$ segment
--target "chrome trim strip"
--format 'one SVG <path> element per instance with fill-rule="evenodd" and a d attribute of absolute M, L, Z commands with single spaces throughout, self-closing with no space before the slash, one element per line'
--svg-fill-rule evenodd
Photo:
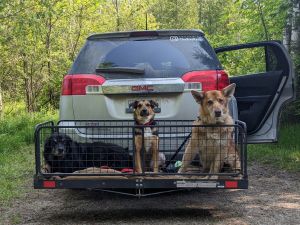
<path fill-rule="evenodd" d="M 102 86 L 102 90 L 103 94 L 126 94 L 149 93 L 182 93 L 184 90 L 184 81 L 180 78 L 147 78 L 143 79 L 127 79 L 107 80 Z"/>

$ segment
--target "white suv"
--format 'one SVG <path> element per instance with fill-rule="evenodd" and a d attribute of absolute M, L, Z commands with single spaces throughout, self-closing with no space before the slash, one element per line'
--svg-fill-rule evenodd
<path fill-rule="evenodd" d="M 231 83 L 237 83 L 235 96 L 237 103 L 236 107 L 234 98 L 231 106 L 234 118 L 246 122 L 248 127 L 248 143 L 273 142 L 277 140 L 277 129 L 280 110 L 283 105 L 295 97 L 294 74 L 290 58 L 281 43 L 275 41 L 261 42 L 213 49 L 206 39 L 202 31 L 196 30 L 159 30 L 157 31 L 139 31 L 96 34 L 89 37 L 80 52 L 68 74 L 64 78 L 60 103 L 60 120 L 74 121 L 83 120 L 95 121 L 100 120 L 132 120 L 132 109 L 128 108 L 131 102 L 140 99 L 149 99 L 156 100 L 159 105 L 155 110 L 157 119 L 174 120 L 194 120 L 198 112 L 198 107 L 190 94 L 190 90 L 206 90 L 221 89 Z M 217 53 L 256 48 L 263 48 L 265 52 L 265 71 L 260 73 L 229 77 L 223 68 L 217 56 Z M 85 135 L 84 130 L 80 134 Z M 61 125 L 67 124 L 62 121 Z"/>

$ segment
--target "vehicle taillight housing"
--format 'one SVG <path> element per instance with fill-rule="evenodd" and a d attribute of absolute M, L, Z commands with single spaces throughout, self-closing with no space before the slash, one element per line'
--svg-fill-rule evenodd
<path fill-rule="evenodd" d="M 201 83 L 202 85 L 202 91 L 217 90 L 221 90 L 225 87 L 229 85 L 229 78 L 227 73 L 223 70 L 207 70 L 205 71 L 195 71 L 189 72 L 185 74 L 182 76 L 182 80 L 186 83 Z"/>
<path fill-rule="evenodd" d="M 64 78 L 62 86 L 62 95 L 85 95 L 86 93 L 86 87 L 95 85 L 93 86 L 101 85 L 105 82 L 105 78 L 101 76 L 92 74 L 76 74 L 74 75 L 66 75 Z"/>
<path fill-rule="evenodd" d="M 238 181 L 225 181 L 225 188 L 238 188 Z"/>
<path fill-rule="evenodd" d="M 46 188 L 55 188 L 56 186 L 56 182 L 51 180 L 44 180 L 43 183 L 43 187 Z"/>

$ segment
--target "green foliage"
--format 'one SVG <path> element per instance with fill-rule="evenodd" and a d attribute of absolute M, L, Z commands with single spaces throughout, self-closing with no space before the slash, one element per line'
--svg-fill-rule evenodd
<path fill-rule="evenodd" d="M 237 51 L 224 52 L 217 55 L 223 67 L 229 72 L 230 76 L 234 76 L 250 74 L 264 72 L 266 71 L 265 55 L 265 51 L 264 48 L 257 48 L 253 49 L 244 49 Z"/>
<path fill-rule="evenodd" d="M 57 119 L 57 111 L 50 108 L 47 109 L 45 108 L 39 112 L 31 114 L 26 113 L 25 107 L 25 103 L 12 103 L 7 106 L 3 116 L 0 120 L 0 153 L 6 154 L 12 151 L 15 151 L 22 147 L 33 143 L 33 138 L 34 128 L 37 123 L 42 122 L 49 120 Z"/>
<path fill-rule="evenodd" d="M 199 29 L 200 27 L 198 22 L 199 18 L 198 13 L 199 15 L 199 5 L 196 0 L 187 0 L 189 1 L 183 0 L 156 0 L 152 6 L 148 10 L 152 11 L 157 20 L 158 25 L 160 29 Z"/>
<path fill-rule="evenodd" d="M 294 125 L 286 125 L 280 129 L 280 136 L 278 144 L 250 145 L 248 147 L 248 156 L 250 162 L 257 161 L 265 164 L 269 164 L 281 169 L 293 171 L 300 171 L 300 138 L 299 140 L 300 124 Z"/>
<path fill-rule="evenodd" d="M 69 0 L 18 1 L 2 0 L 0 4 L 0 69 L 0 92 L 2 91 L 4 102 L 15 101 L 25 101 L 27 111 L 37 111 L 50 104 L 57 108 L 60 94 L 60 88 L 63 77 L 68 71 L 80 48 L 89 34 L 100 32 L 106 32 L 132 30 L 155 29 L 202 29 L 214 47 L 220 46 L 271 39 L 282 40 L 284 27 L 286 24 L 287 12 L 292 6 L 291 1 L 277 0 L 166 0 Z M 233 75 L 240 75 L 255 71 L 262 71 L 265 66 L 254 57 L 258 52 L 251 51 L 244 53 L 233 53 L 233 60 L 228 61 L 228 54 L 221 57 L 224 67 Z M 298 72 L 300 63 L 299 50 L 296 45 L 292 47 L 295 48 L 294 61 Z M 300 113 L 300 105 L 298 100 L 291 109 L 296 115 Z M 300 19 L 296 17 L 295 23 L 299 23 Z"/>
<path fill-rule="evenodd" d="M 57 120 L 58 116 L 57 111 L 50 108 L 41 110 L 40 112 L 31 114 L 26 113 L 25 107 L 25 103 L 9 103 L 4 113 L 6 115 L 0 119 L 0 172 L 1 176 L 0 183 L 0 202 L 8 200 L 19 195 L 20 193 L 20 186 L 22 186 L 26 180 L 32 180 L 32 176 L 34 168 L 34 155 L 33 140 L 34 128 L 37 123 L 46 121 L 47 120 Z"/>
<path fill-rule="evenodd" d="M 269 39 L 282 40 L 283 34 L 283 29 L 285 25 L 285 20 L 287 9 L 283 6 L 286 2 L 283 0 L 265 0 L 263 1 L 259 0 L 255 1 L 251 0 L 239 0 L 235 1 L 227 0 L 199 0 L 200 10 L 200 20 L 201 28 L 204 30 L 215 47 L 219 46 L 250 42 L 260 41 Z M 268 39 L 266 36 L 264 26 L 262 20 L 263 17 L 267 34 Z"/>
<path fill-rule="evenodd" d="M 100 32 L 105 32 L 148 29 L 202 29 L 205 33 L 213 46 L 219 46 L 270 39 L 277 39 L 282 40 L 287 10 L 291 5 L 283 0 L 239 0 L 235 1 L 229 0 L 102 0 L 70 0 L 16 1 L 2 0 L 0 4 L 0 30 L 1 34 L 0 41 L 0 88 L 3 92 L 4 101 L 14 101 L 25 100 L 27 111 L 37 111 L 49 104 L 58 108 L 60 89 L 63 76 L 67 73 L 80 48 L 89 34 Z M 236 61 L 227 62 L 224 58 L 224 63 L 231 74 L 241 74 L 251 60 L 251 52 L 249 57 L 243 61 L 239 60 L 239 55 L 235 56 Z M 253 69 L 259 71 L 261 66 Z"/>

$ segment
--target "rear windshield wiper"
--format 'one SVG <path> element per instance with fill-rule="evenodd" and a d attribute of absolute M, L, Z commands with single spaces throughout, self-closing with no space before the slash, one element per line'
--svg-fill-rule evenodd
<path fill-rule="evenodd" d="M 145 69 L 130 67 L 110 67 L 106 68 L 97 68 L 96 70 L 97 74 L 98 72 L 115 73 L 123 73 L 138 74 L 136 75 L 140 74 L 144 74 L 145 70 Z"/>

